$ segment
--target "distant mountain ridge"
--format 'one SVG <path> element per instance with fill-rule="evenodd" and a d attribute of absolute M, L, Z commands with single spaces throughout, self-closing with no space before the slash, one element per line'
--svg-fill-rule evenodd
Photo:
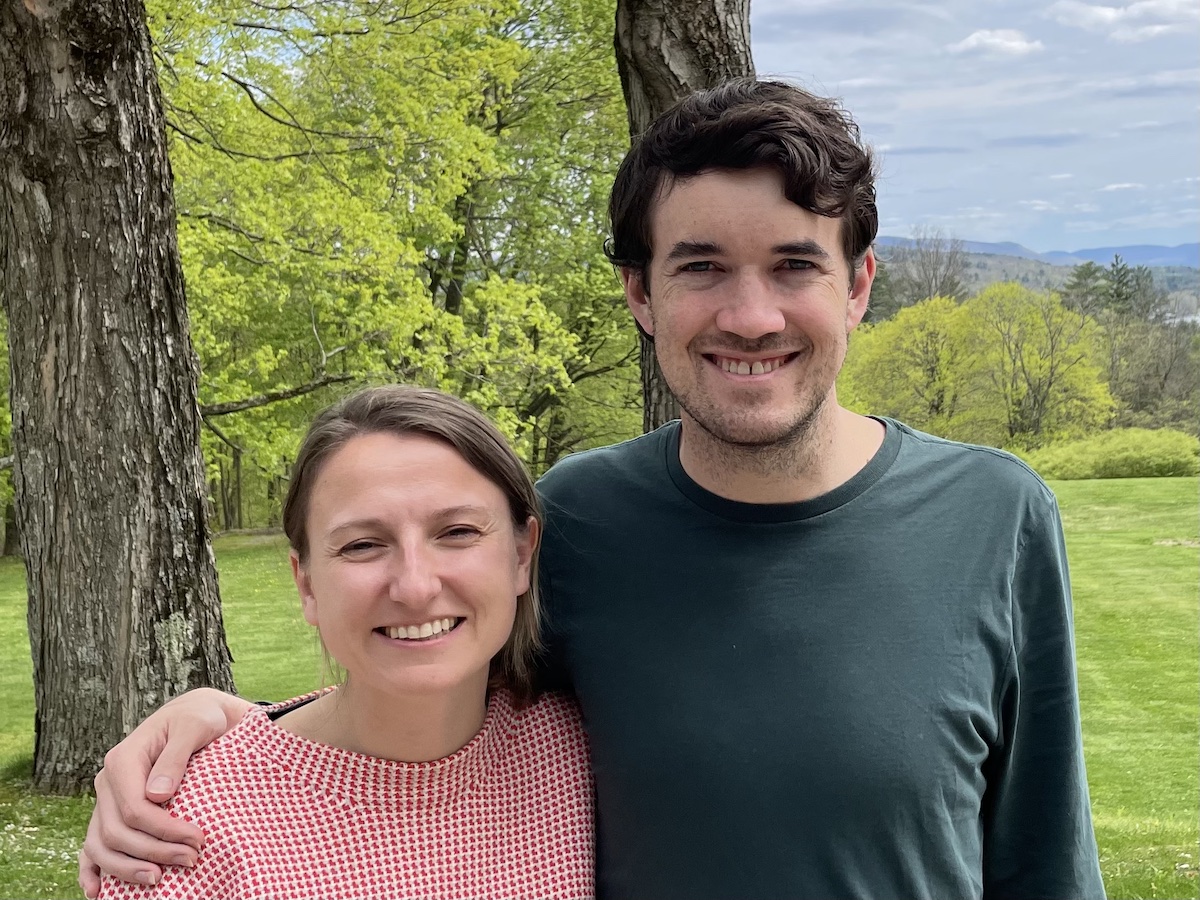
<path fill-rule="evenodd" d="M 1037 261 L 1057 266 L 1073 266 L 1088 261 L 1107 266 L 1115 255 L 1120 255 L 1123 261 L 1132 266 L 1162 267 L 1173 266 L 1200 268 L 1200 243 L 1188 243 L 1172 247 L 1157 245 L 1133 245 L 1082 249 L 1070 252 L 1060 251 L 1038 253 L 1014 242 L 1003 242 L 995 243 L 971 241 L 962 241 L 963 249 L 969 253 L 1008 256 Z M 877 245 L 885 247 L 908 247 L 914 244 L 913 239 L 881 235 L 876 241 Z"/>

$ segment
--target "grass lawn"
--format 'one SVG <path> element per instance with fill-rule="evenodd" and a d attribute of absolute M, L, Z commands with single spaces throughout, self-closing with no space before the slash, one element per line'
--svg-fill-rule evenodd
<path fill-rule="evenodd" d="M 1197 602 L 1200 541 L 1197 511 L 1197 478 L 1054 483 L 1064 514 L 1073 579 L 1086 754 L 1103 869 L 1110 898 L 1197 898 L 1200 858 L 1200 613 Z M 20 564 L 3 558 L 0 567 L 0 699 L 0 898 L 76 897 L 75 856 L 91 806 L 87 799 L 44 798 L 25 790 L 32 745 L 31 667 L 25 630 L 23 574 Z M 320 663 L 315 641 L 300 618 L 286 563 L 283 538 L 240 535 L 218 539 L 216 548 L 238 689 L 249 698 L 281 698 L 303 692 L 317 683 Z"/>

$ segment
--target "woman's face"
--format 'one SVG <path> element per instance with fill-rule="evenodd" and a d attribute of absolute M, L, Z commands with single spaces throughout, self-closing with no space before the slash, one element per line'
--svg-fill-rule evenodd
<path fill-rule="evenodd" d="M 522 530 L 515 529 L 504 493 L 446 444 L 427 436 L 374 433 L 353 438 L 325 461 L 314 483 L 307 510 L 308 558 L 302 564 L 292 552 L 292 565 L 306 620 L 318 628 L 329 654 L 347 671 L 351 684 L 394 694 L 438 692 L 478 682 L 481 693 L 485 688 L 490 662 L 506 641 L 513 626 L 517 596 L 529 589 L 531 560 L 539 526 L 532 518 Z"/>

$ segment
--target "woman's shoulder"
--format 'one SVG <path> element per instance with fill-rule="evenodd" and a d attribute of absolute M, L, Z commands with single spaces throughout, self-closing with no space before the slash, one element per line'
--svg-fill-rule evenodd
<path fill-rule="evenodd" d="M 539 694 L 531 703 L 522 707 L 513 703 L 511 696 L 506 702 L 512 704 L 512 734 L 514 739 L 509 746 L 513 751 L 540 765 L 563 764 L 574 769 L 589 768 L 587 739 L 578 705 L 570 695 L 553 692 Z"/>
<path fill-rule="evenodd" d="M 198 752 L 190 759 L 178 791 L 168 807 L 181 811 L 198 808 L 209 809 L 209 798 L 218 797 L 217 807 L 238 803 L 243 788 L 259 789 L 277 779 L 286 778 L 286 767 L 280 764 L 280 750 L 295 739 L 272 721 L 276 714 L 302 704 L 318 696 L 319 691 L 274 704 L 251 707 L 233 728 Z"/>
<path fill-rule="evenodd" d="M 559 692 L 544 692 L 539 694 L 527 705 L 518 705 L 511 695 L 506 696 L 505 701 L 513 710 L 514 719 L 522 729 L 548 729 L 561 730 L 574 734 L 582 734 L 582 720 L 578 705 L 571 695 Z"/>

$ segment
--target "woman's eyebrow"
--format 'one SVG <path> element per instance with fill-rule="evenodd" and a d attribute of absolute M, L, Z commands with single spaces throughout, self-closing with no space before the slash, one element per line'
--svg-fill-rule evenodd
<path fill-rule="evenodd" d="M 439 519 L 449 519 L 461 516 L 489 516 L 493 514 L 487 507 L 469 504 L 464 504 L 441 509 L 436 512 L 435 517 Z"/>

